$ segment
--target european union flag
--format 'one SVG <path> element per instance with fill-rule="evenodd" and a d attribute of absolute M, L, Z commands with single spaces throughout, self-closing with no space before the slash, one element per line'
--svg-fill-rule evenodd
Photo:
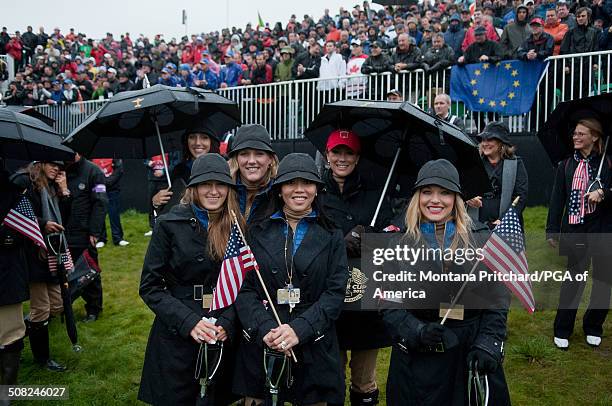
<path fill-rule="evenodd" d="M 535 61 L 506 60 L 495 64 L 491 63 L 480 63 L 461 66 L 457 65 L 452 67 L 451 76 L 451 99 L 462 101 L 470 111 L 493 112 L 505 115 L 517 115 L 527 113 L 531 108 L 541 75 L 546 66 L 547 62 Z"/>

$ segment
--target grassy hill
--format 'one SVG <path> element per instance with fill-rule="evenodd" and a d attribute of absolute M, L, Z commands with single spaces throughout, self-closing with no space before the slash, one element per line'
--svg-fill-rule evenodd
<path fill-rule="evenodd" d="M 68 366 L 69 370 L 62 374 L 48 372 L 34 366 L 28 345 L 23 353 L 20 384 L 68 385 L 71 399 L 61 404 L 80 405 L 114 405 L 137 404 L 136 399 L 146 343 L 153 316 L 137 294 L 142 263 L 149 239 L 142 235 L 148 229 L 146 215 L 129 211 L 122 217 L 126 238 L 132 243 L 126 248 L 108 246 L 100 250 L 100 259 L 103 270 L 104 300 L 104 312 L 97 322 L 88 324 L 78 323 L 80 342 L 84 349 L 80 354 L 72 352 L 64 327 L 56 318 L 51 324 L 51 355 Z M 581 309 L 569 352 L 556 351 L 552 343 L 552 327 L 555 311 L 546 309 L 531 315 L 517 307 L 510 312 L 505 370 L 514 405 L 612 405 L 612 341 L 609 333 L 612 329 L 612 317 L 607 320 L 602 346 L 598 349 L 592 349 L 586 345 L 581 329 Z M 563 263 L 544 242 L 543 229 L 547 211 L 542 208 L 532 208 L 525 211 L 525 218 L 530 269 L 559 268 Z M 384 393 L 390 350 L 382 350 L 379 357 L 378 378 L 384 400 Z M 79 299 L 74 306 L 77 319 L 84 317 L 83 301 Z"/>

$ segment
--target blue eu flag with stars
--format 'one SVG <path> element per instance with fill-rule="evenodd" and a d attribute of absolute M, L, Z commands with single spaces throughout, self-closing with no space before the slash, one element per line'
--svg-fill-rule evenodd
<path fill-rule="evenodd" d="M 455 101 L 462 101 L 469 110 L 480 112 L 494 112 L 503 115 L 514 115 L 525 114 L 531 109 L 540 78 L 548 62 L 536 61 L 528 61 L 508 60 L 495 63 L 480 63 L 461 66 L 457 65 L 452 67 L 451 76 L 451 98 Z"/>

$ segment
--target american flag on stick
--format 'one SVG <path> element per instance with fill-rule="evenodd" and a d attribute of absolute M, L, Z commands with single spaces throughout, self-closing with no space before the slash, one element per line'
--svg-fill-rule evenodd
<path fill-rule="evenodd" d="M 26 196 L 22 195 L 19 200 L 16 206 L 8 212 L 1 225 L 11 228 L 33 241 L 38 246 L 43 248 L 46 252 L 47 248 L 31 203 Z"/>
<path fill-rule="evenodd" d="M 217 310 L 229 306 L 234 302 L 243 282 L 246 273 L 256 267 L 256 261 L 249 247 L 244 240 L 238 226 L 238 222 L 233 221 L 229 239 L 227 245 L 221 269 L 214 292 L 210 310 Z"/>
<path fill-rule="evenodd" d="M 528 278 L 528 265 L 525 250 L 524 239 L 518 215 L 514 207 L 510 207 L 500 222 L 493 231 L 491 236 L 483 248 L 484 259 L 482 261 L 493 272 L 503 275 L 513 275 L 514 277 L 508 281 L 504 280 L 504 284 L 516 295 L 526 309 L 532 314 L 535 310 L 535 301 L 531 284 Z"/>
<path fill-rule="evenodd" d="M 65 252 L 61 253 L 61 257 L 64 269 L 69 274 L 74 268 L 74 264 L 71 253 L 67 246 L 65 248 Z M 58 270 L 58 256 L 50 254 L 48 256 L 48 263 L 49 269 L 51 273 L 56 273 Z"/>

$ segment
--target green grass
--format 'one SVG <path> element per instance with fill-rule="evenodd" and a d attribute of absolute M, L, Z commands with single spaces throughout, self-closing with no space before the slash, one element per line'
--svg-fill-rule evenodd
<path fill-rule="evenodd" d="M 143 234 L 148 228 L 145 214 L 126 212 L 122 218 L 126 239 L 132 243 L 127 247 L 121 248 L 110 245 L 100 250 L 100 259 L 103 270 L 104 300 L 104 312 L 97 322 L 89 324 L 78 323 L 80 342 L 84 349 L 81 353 L 73 353 L 63 325 L 56 319 L 51 324 L 51 355 L 68 366 L 69 371 L 60 374 L 48 372 L 33 366 L 31 353 L 26 341 L 26 349 L 23 353 L 20 380 L 21 384 L 68 385 L 71 399 L 65 403 L 73 405 L 112 405 L 135 404 L 146 343 L 153 316 L 137 294 L 141 267 L 148 240 Z M 514 405 L 612 405 L 612 341 L 609 336 L 604 336 L 602 346 L 595 350 L 587 346 L 581 331 L 581 310 L 569 352 L 562 352 L 553 348 L 551 339 L 554 310 L 543 310 L 531 315 L 518 308 L 512 308 L 509 318 L 509 333 L 505 370 Z M 529 235 L 528 253 L 531 270 L 558 267 L 564 264 L 545 243 L 543 232 L 546 216 L 545 208 L 527 209 L 525 214 L 526 230 Z M 388 349 L 380 352 L 378 364 L 378 378 L 384 405 L 384 390 L 390 353 Z M 80 298 L 75 304 L 75 312 L 78 319 L 84 316 L 83 302 Z M 607 332 L 612 330 L 610 318 L 604 327 Z"/>

